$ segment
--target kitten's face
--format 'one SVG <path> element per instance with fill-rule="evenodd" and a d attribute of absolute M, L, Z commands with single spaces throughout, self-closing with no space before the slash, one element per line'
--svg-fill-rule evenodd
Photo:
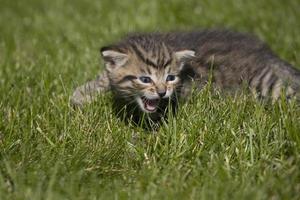
<path fill-rule="evenodd" d="M 142 111 L 149 113 L 156 112 L 159 106 L 161 101 L 165 100 L 169 100 L 170 98 L 174 98 L 174 92 L 179 81 L 178 72 L 175 68 L 170 65 L 164 69 L 160 70 L 153 69 L 149 69 L 150 73 L 148 74 L 141 73 L 137 75 L 136 83 L 135 84 L 136 94 L 135 99 L 139 106 Z"/>
<path fill-rule="evenodd" d="M 190 56 L 195 53 L 191 51 L 170 52 L 164 45 L 160 50 L 148 52 L 140 47 L 135 46 L 135 48 L 125 51 L 115 50 L 108 48 L 102 49 L 102 55 L 106 64 L 106 68 L 110 79 L 110 83 L 115 94 L 119 97 L 126 100 L 127 104 L 134 104 L 142 111 L 146 113 L 154 113 L 161 109 L 165 109 L 162 108 L 163 102 L 167 102 L 173 99 L 174 97 L 176 89 L 180 82 L 179 76 L 180 70 L 182 64 L 180 60 L 183 56 Z"/>

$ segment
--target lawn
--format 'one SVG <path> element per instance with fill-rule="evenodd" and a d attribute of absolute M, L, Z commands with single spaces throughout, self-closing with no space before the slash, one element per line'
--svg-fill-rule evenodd
<path fill-rule="evenodd" d="M 150 31 L 185 30 L 215 27 L 226 27 L 234 30 L 253 33 L 268 43 L 279 56 L 296 66 L 300 66 L 300 0 L 253 0 L 249 1 L 237 0 L 191 0 L 187 1 L 177 0 L 160 1 L 124 0 L 120 1 L 106 0 L 97 1 L 79 0 L 0 0 L 0 199 L 18 199 L 23 200 L 48 199 L 218 199 L 300 199 L 300 108 L 299 104 L 280 101 L 274 104 L 262 103 L 244 93 L 233 97 L 212 93 L 207 87 L 201 93 L 195 93 L 188 103 L 181 103 L 177 117 L 169 116 L 169 124 L 165 124 L 155 133 L 149 133 L 138 127 L 126 125 L 112 114 L 110 93 L 99 97 L 98 101 L 80 110 L 74 110 L 69 104 L 69 97 L 75 87 L 96 76 L 103 66 L 99 53 L 99 48 L 121 38 L 127 32 Z"/>

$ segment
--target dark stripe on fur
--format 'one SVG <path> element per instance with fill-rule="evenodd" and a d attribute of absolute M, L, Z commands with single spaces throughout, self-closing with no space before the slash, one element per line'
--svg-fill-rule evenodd
<path fill-rule="evenodd" d="M 120 84 L 127 81 L 131 81 L 135 79 L 137 79 L 137 77 L 132 75 L 130 75 L 123 77 L 119 82 L 118 80 L 117 84 Z"/>
<path fill-rule="evenodd" d="M 255 88 L 256 91 L 262 92 L 263 90 L 263 80 L 265 77 L 270 71 L 270 69 L 266 69 L 265 72 L 261 72 L 264 73 L 257 76 L 260 76 L 257 82 L 258 82 L 257 86 Z"/>
<path fill-rule="evenodd" d="M 143 53 L 134 45 L 132 45 L 132 47 L 138 57 L 146 64 L 154 67 L 157 68 L 157 66 L 151 61 L 143 56 Z"/>

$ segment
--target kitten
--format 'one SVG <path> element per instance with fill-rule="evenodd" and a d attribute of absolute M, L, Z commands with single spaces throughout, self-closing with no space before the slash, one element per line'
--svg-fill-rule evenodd
<path fill-rule="evenodd" d="M 289 98 L 297 95 L 300 90 L 300 71 L 278 57 L 262 42 L 256 38 L 246 34 L 222 30 L 205 30 L 194 32 L 187 32 L 140 34 L 130 35 L 123 40 L 113 45 L 101 48 L 101 54 L 105 64 L 105 70 L 97 79 L 77 88 L 74 93 L 71 100 L 76 106 L 92 101 L 97 94 L 110 90 L 113 94 L 114 100 L 114 107 L 116 111 L 130 117 L 137 123 L 141 121 L 143 113 L 147 113 L 152 121 L 157 122 L 166 115 L 169 105 L 175 112 L 178 98 L 188 97 L 193 83 L 200 90 L 211 79 L 213 86 L 225 91 L 231 90 L 236 91 L 246 84 L 252 92 L 261 97 L 270 97 L 274 100 L 278 99 L 282 93 Z"/>

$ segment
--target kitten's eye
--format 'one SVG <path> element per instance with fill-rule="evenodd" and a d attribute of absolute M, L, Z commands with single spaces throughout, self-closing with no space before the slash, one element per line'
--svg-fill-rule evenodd
<path fill-rule="evenodd" d="M 139 77 L 139 79 L 144 83 L 151 83 L 152 81 L 150 77 L 144 76 Z"/>
<path fill-rule="evenodd" d="M 168 75 L 166 79 L 166 81 L 174 81 L 176 77 L 174 76 L 176 75 Z"/>

